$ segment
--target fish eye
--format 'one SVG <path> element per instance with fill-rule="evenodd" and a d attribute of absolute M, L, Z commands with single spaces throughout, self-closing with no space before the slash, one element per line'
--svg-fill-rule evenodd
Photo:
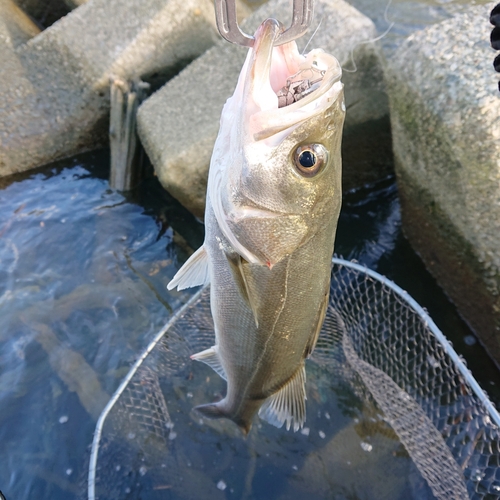
<path fill-rule="evenodd" d="M 306 144 L 308 145 L 303 145 L 296 148 L 293 155 L 294 165 L 300 174 L 305 177 L 312 177 L 318 174 L 326 164 L 328 159 L 328 153 L 324 146 L 320 144 Z"/>

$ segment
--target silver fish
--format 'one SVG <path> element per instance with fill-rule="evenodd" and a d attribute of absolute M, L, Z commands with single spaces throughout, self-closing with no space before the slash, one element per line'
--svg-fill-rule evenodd
<path fill-rule="evenodd" d="M 341 139 L 345 110 L 340 65 L 336 59 L 320 50 L 314 50 L 306 56 L 299 55 L 295 41 L 276 47 L 272 46 L 281 29 L 277 21 L 268 18 L 256 31 L 254 47 L 250 49 L 233 95 L 225 104 L 209 170 L 205 218 L 206 237 L 203 246 L 194 253 L 167 286 L 180 289 L 210 283 L 211 291 L 211 309 L 215 327 L 216 345 L 191 357 L 209 365 L 227 381 L 227 394 L 221 401 L 196 407 L 203 415 L 213 418 L 225 417 L 235 422 L 245 434 L 249 432 L 255 413 L 273 425 L 298 430 L 306 420 L 305 360 L 313 351 L 323 322 L 328 301 L 332 253 L 341 200 Z"/>

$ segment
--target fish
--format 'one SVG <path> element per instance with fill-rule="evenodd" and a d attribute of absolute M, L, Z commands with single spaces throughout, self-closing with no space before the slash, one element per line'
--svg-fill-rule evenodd
<path fill-rule="evenodd" d="M 337 223 L 341 205 L 341 143 L 345 109 L 341 67 L 336 58 L 318 48 L 301 56 L 295 41 L 277 46 L 273 45 L 282 28 L 277 20 L 267 19 L 257 29 L 233 94 L 223 106 L 218 134 L 210 163 L 206 198 L 204 243 L 184 264 L 167 286 L 179 289 L 210 284 L 210 304 L 215 333 L 215 345 L 190 357 L 207 364 L 227 381 L 226 396 L 220 401 L 197 406 L 196 410 L 207 418 L 227 418 L 237 424 L 245 436 L 249 433 L 255 415 L 278 427 L 299 430 L 306 420 L 305 360 L 314 349 L 328 306 L 332 257 Z"/>

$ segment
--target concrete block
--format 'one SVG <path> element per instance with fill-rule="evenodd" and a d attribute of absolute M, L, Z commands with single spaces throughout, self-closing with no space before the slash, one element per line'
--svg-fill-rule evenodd
<path fill-rule="evenodd" d="M 403 213 L 403 226 L 406 234 L 427 265 L 496 360 L 500 362 L 500 103 L 496 76 L 491 64 L 493 51 L 489 46 L 489 29 L 488 16 L 492 5 L 469 7 L 464 13 L 410 36 L 386 64 L 386 78 L 390 103 L 394 153 Z"/>
<path fill-rule="evenodd" d="M 112 75 L 126 80 L 137 78 L 145 79 L 158 72 L 174 71 L 202 53 L 217 40 L 213 5 L 210 0 L 90 0 L 45 30 L 17 48 L 15 62 L 0 67 L 0 175 L 21 171 L 106 143 L 109 108 L 109 80 Z"/>
<path fill-rule="evenodd" d="M 222 40 L 218 44 L 204 54 L 141 105 L 138 115 L 138 132 L 163 186 L 186 207 L 199 217 L 203 216 L 208 168 L 212 150 L 218 132 L 221 110 L 226 100 L 233 93 L 247 50 Z M 382 74 L 374 45 L 366 42 L 376 37 L 376 29 L 371 21 L 342 0 L 318 0 L 315 4 L 315 15 L 316 23 L 322 20 L 319 30 L 309 45 L 309 49 L 320 47 L 336 56 L 342 62 L 350 63 L 352 51 L 358 68 L 357 72 L 344 74 L 347 115 L 345 126 L 348 130 L 369 120 L 380 120 L 388 114 L 387 100 L 384 92 Z M 261 22 L 268 17 L 276 17 L 286 26 L 290 24 L 291 12 L 290 2 L 286 0 L 271 0 L 252 14 L 242 25 L 243 30 L 253 34 Z M 307 35 L 298 41 L 301 51 L 309 39 Z"/>
<path fill-rule="evenodd" d="M 41 31 L 35 24 L 13 0 L 0 0 L 0 52 L 2 56 L 7 58 L 14 48 L 24 43 Z"/>

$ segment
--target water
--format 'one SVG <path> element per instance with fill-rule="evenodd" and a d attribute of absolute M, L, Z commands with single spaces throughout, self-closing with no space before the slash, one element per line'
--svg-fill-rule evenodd
<path fill-rule="evenodd" d="M 0 438 L 3 465 L 0 469 L 0 489 L 11 499 L 69 499 L 78 491 L 83 465 L 82 458 L 89 444 L 98 415 L 137 354 L 168 317 L 186 298 L 183 293 L 167 294 L 165 285 L 186 256 L 190 245 L 198 246 L 203 239 L 202 226 L 170 200 L 157 185 L 145 184 L 135 199 L 127 199 L 108 188 L 108 152 L 103 152 L 60 163 L 24 177 L 4 179 L 0 196 L 0 315 L 2 327 L 0 331 Z M 171 228 L 177 224 L 190 224 L 182 239 Z"/>
<path fill-rule="evenodd" d="M 192 249 L 202 244 L 203 226 L 164 192 L 154 177 L 147 180 L 128 198 L 108 188 L 108 151 L 79 156 L 30 173 L 0 180 L 0 199 L 0 437 L 1 449 L 0 488 L 9 500 L 70 500 L 85 497 L 88 454 L 97 416 L 141 350 L 177 308 L 188 300 L 192 292 L 167 292 L 166 285 Z M 473 373 L 495 402 L 500 404 L 499 373 L 446 298 L 402 236 L 398 200 L 393 177 L 346 195 L 339 225 L 336 252 L 349 259 L 353 258 L 381 272 L 409 291 L 430 313 L 434 320 L 467 360 Z M 322 446 L 334 447 L 332 437 L 352 443 L 355 436 L 363 456 L 374 451 L 390 458 L 390 453 L 405 453 L 392 441 L 376 448 L 373 441 L 382 439 L 380 432 L 365 429 L 370 420 L 355 403 L 324 383 L 325 374 L 320 370 L 310 375 L 310 382 L 318 387 L 309 404 L 318 406 L 308 421 L 311 438 L 298 434 L 291 436 L 281 433 L 278 444 L 272 445 L 275 429 L 265 426 L 266 443 L 274 449 L 255 468 L 252 485 L 263 489 L 259 498 L 275 498 L 273 491 L 284 491 L 287 478 L 272 479 L 280 468 L 312 470 L 323 460 Z M 181 398 L 169 409 L 172 415 L 186 412 L 205 394 L 200 394 L 200 380 L 206 381 L 205 366 L 194 364 L 194 378 L 176 382 L 189 397 Z M 210 464 L 210 457 L 204 457 L 196 436 L 206 439 L 206 434 L 194 422 L 176 418 L 177 431 L 187 424 L 194 429 L 192 450 L 197 461 Z M 375 477 L 360 472 L 355 494 L 364 499 Z M 234 491 L 237 499 L 244 493 L 245 478 L 219 478 Z M 294 464 L 282 456 L 280 441 L 297 450 Z M 221 451 L 226 461 L 242 441 L 228 440 Z M 363 431 L 356 434 L 346 423 L 348 418 L 358 418 Z M 224 384 L 212 377 L 211 393 L 223 390 Z M 297 488 L 305 479 L 299 474 L 294 476 Z M 248 451 L 242 449 L 240 454 L 249 460 Z"/>

